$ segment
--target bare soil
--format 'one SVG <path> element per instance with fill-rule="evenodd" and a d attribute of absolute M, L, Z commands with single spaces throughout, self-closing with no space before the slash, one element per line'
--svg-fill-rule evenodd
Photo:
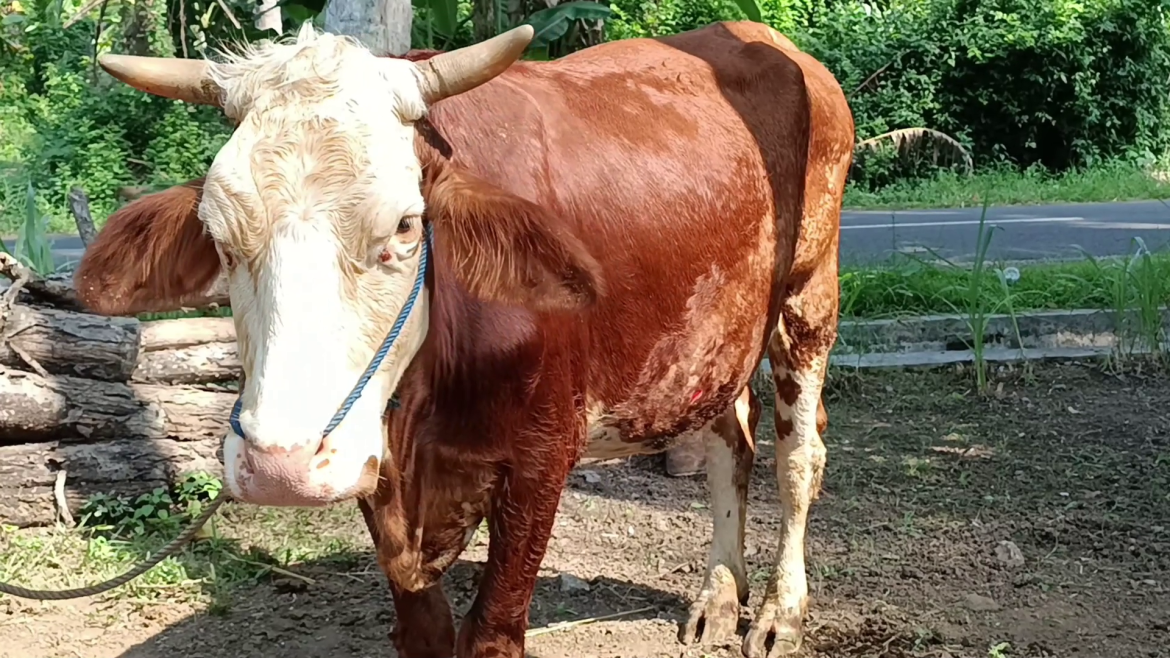
<path fill-rule="evenodd" d="M 1095 365 L 1072 364 L 996 372 L 988 396 L 975 394 L 970 371 L 834 373 L 829 395 L 829 461 L 824 492 L 812 510 L 807 551 L 812 603 L 802 655 L 822 657 L 1170 657 L 1170 380 L 1163 371 L 1113 373 Z M 225 510 L 220 528 L 238 536 L 241 548 L 272 552 L 308 536 L 337 542 L 334 556 L 288 567 L 313 583 L 277 575 L 229 591 L 210 588 L 201 600 L 125 597 L 46 605 L 0 599 L 0 658 L 171 658 L 219 657 L 294 658 L 394 656 L 387 637 L 395 616 L 355 508 L 310 513 L 234 508 Z M 534 658 L 739 657 L 739 637 L 722 646 L 690 647 L 678 643 L 678 628 L 702 579 L 710 533 L 705 478 L 671 479 L 662 474 L 657 458 L 583 466 L 571 477 L 531 611 L 531 626 L 650 608 L 637 614 L 538 635 L 527 644 Z M 741 637 L 760 595 L 775 551 L 778 514 L 770 414 L 766 414 L 751 492 L 748 545 L 752 598 L 741 622 Z M 487 547 L 478 539 L 448 576 L 446 585 L 459 613 L 469 604 Z M 565 591 L 564 573 L 588 582 L 589 591 Z"/>

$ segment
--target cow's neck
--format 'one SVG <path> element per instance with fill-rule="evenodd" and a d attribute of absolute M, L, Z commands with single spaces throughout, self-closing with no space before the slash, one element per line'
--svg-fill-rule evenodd
<path fill-rule="evenodd" d="M 379 564 L 397 585 L 411 591 L 435 583 L 462 552 L 486 511 L 487 499 L 495 483 L 497 457 L 487 444 L 490 439 L 471 429 L 485 413 L 479 402 L 491 393 L 475 389 L 479 382 L 499 381 L 500 355 L 484 347 L 502 344 L 493 333 L 503 323 L 511 333 L 528 313 L 516 308 L 484 304 L 470 297 L 451 277 L 444 263 L 435 258 L 427 339 L 404 374 L 397 392 L 398 406 L 388 412 L 388 449 L 377 494 L 365 502 L 372 507 Z"/>

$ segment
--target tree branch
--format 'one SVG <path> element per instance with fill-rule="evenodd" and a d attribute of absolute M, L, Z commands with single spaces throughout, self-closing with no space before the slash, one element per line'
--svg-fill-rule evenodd
<path fill-rule="evenodd" d="M 84 246 L 88 247 L 96 237 L 96 229 L 90 212 L 88 198 L 84 190 L 79 187 L 72 187 L 69 193 L 68 198 L 71 211 L 78 229 L 80 238 Z"/>
<path fill-rule="evenodd" d="M 75 292 L 68 277 L 59 275 L 43 278 L 21 263 L 14 257 L 5 253 L 0 253 L 0 274 L 12 281 L 12 285 L 0 301 L 0 306 L 11 304 L 22 291 L 39 301 L 60 308 L 72 310 L 84 310 L 76 298 Z M 0 308 L 0 311 L 6 312 L 6 308 Z"/>

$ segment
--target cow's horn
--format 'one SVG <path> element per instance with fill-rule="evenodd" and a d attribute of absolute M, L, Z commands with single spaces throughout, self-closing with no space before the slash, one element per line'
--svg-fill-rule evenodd
<path fill-rule="evenodd" d="M 180 100 L 191 103 L 222 107 L 219 88 L 208 75 L 208 61 L 202 60 L 103 54 L 98 59 L 99 65 L 113 77 L 141 91 L 158 96 Z"/>
<path fill-rule="evenodd" d="M 416 64 L 422 75 L 421 90 L 427 105 L 443 99 L 460 94 L 487 82 L 500 74 L 519 58 L 534 36 L 534 27 L 524 24 L 482 42 L 453 51 L 440 54 Z"/>

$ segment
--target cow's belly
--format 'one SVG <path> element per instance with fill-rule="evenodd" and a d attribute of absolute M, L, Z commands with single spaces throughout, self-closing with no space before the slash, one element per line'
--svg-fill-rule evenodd
<path fill-rule="evenodd" d="M 590 380 L 586 397 L 587 429 L 586 456 L 613 458 L 664 451 L 695 432 L 703 432 L 714 419 L 729 409 L 750 380 L 765 348 L 770 314 L 777 312 L 772 299 L 778 289 L 775 227 L 770 218 L 756 221 L 754 240 L 735 245 L 735 258 L 702 262 L 699 250 L 672 253 L 672 258 L 697 261 L 699 273 L 693 278 L 645 275 L 637 280 L 646 282 L 632 292 L 637 298 L 612 295 L 603 299 L 597 316 L 600 323 L 590 353 Z M 673 312 L 638 314 L 650 301 Z M 623 340 L 612 335 L 613 327 L 639 340 Z M 680 271 L 697 268 L 671 265 Z M 748 219 L 739 228 L 752 228 Z"/>
<path fill-rule="evenodd" d="M 657 379 L 634 387 L 627 399 L 609 405 L 592 397 L 588 400 L 586 415 L 586 445 L 584 457 L 590 459 L 615 459 L 664 451 L 699 434 L 708 433 L 715 419 L 732 407 L 743 388 L 749 384 L 763 350 L 762 341 L 750 340 L 731 345 L 725 343 L 712 350 L 701 350 L 691 358 L 683 358 L 668 364 Z"/>
<path fill-rule="evenodd" d="M 665 451 L 697 435 L 708 433 L 714 421 L 709 421 L 695 428 L 683 430 L 677 434 L 661 435 L 648 439 L 639 440 L 638 438 L 625 436 L 618 427 L 591 419 L 588 426 L 587 443 L 584 458 L 602 460 L 621 459 L 638 455 L 654 454 Z"/>

